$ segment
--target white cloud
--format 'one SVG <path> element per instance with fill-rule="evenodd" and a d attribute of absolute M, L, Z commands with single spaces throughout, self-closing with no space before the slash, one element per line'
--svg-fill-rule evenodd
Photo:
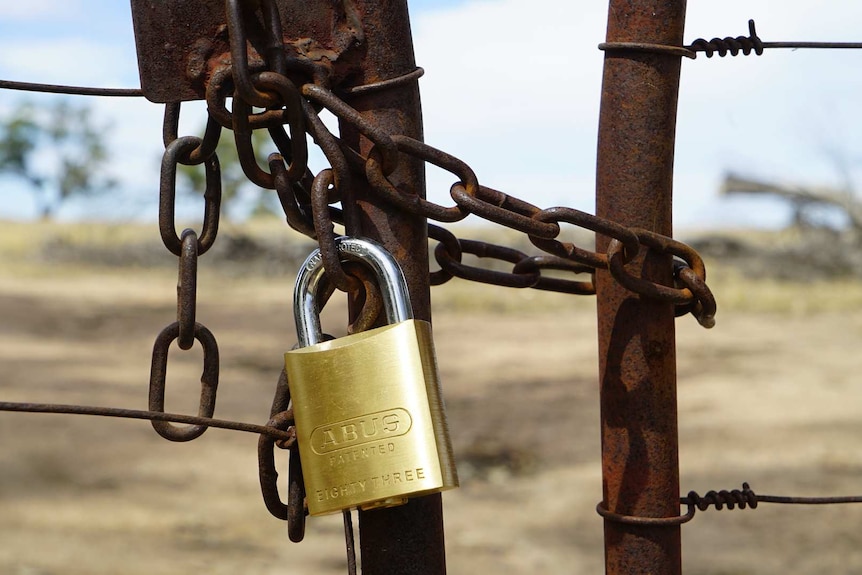
<path fill-rule="evenodd" d="M 528 116 L 536 123 L 541 123 L 543 112 L 569 101 L 598 103 L 596 86 L 601 74 L 601 54 L 594 48 L 603 38 L 600 15 L 594 3 L 590 6 L 556 0 L 505 0 L 500 2 L 478 2 L 449 10 L 418 16 L 414 26 L 414 36 L 418 63 L 426 69 L 426 76 L 421 82 L 425 113 L 438 117 L 448 128 L 466 133 L 499 130 L 508 131 L 510 126 L 521 125 Z M 566 126 L 577 124 L 593 110 L 558 115 L 556 122 Z"/>
<path fill-rule="evenodd" d="M 603 57 L 596 47 L 604 37 L 604 8 L 597 3 L 580 3 L 555 0 L 505 0 L 497 2 L 474 2 L 448 10 L 418 15 L 414 21 L 414 39 L 418 64 L 427 70 L 421 84 L 426 141 L 455 155 L 473 167 L 481 183 L 498 187 L 514 196 L 526 196 L 543 207 L 566 200 L 568 204 L 592 204 L 592 173 L 595 163 L 595 141 Z M 430 194 L 439 194 L 438 186 L 448 191 L 448 185 L 438 176 L 429 179 Z"/>

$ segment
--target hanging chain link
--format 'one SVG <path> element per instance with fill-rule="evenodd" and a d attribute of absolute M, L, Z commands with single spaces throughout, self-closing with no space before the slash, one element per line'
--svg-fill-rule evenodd
<path fill-rule="evenodd" d="M 149 410 L 155 412 L 164 412 L 169 348 L 175 340 L 180 350 L 191 350 L 196 340 L 200 342 L 204 354 L 198 417 L 213 418 L 219 377 L 219 357 L 216 339 L 210 330 L 196 321 L 197 281 L 198 258 L 211 248 L 217 237 L 221 207 L 221 174 L 216 150 L 221 128 L 211 115 L 203 138 L 192 136 L 178 137 L 180 103 L 166 105 L 163 127 L 164 151 L 161 165 L 159 207 L 159 231 L 165 247 L 178 258 L 177 307 L 177 320 L 165 328 L 156 339 L 153 349 L 149 393 Z M 178 164 L 203 165 L 205 171 L 204 216 L 200 234 L 191 229 L 186 229 L 179 235 L 176 230 L 175 213 L 177 168 Z M 152 424 L 157 433 L 168 440 L 181 442 L 195 439 L 204 433 L 207 427 L 201 424 L 178 427 L 167 421 L 154 420 Z"/>

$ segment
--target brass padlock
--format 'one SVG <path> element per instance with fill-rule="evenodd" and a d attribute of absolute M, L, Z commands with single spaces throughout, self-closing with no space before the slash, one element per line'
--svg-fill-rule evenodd
<path fill-rule="evenodd" d="M 299 347 L 285 354 L 285 358 L 309 511 L 313 516 L 356 507 L 365 510 L 404 504 L 407 498 L 434 493 L 459 486 L 439 383 L 430 323 L 413 319 L 406 283 L 398 263 L 384 248 L 368 240 L 343 236 L 335 241 L 342 259 L 356 260 L 370 266 L 377 277 L 389 325 L 324 342 L 316 305 L 318 287 L 324 271 L 319 250 L 310 255 L 299 272 L 293 299 Z"/>

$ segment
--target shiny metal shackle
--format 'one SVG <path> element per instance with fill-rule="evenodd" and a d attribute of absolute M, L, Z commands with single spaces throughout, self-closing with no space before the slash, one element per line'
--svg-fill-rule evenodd
<path fill-rule="evenodd" d="M 341 236 L 334 241 L 342 260 L 350 260 L 360 262 L 370 267 L 376 276 L 388 323 L 396 323 L 413 319 L 413 313 L 406 281 L 399 265 L 392 255 L 377 243 L 367 239 Z M 316 304 L 319 285 L 324 273 L 321 251 L 317 248 L 303 263 L 298 275 L 294 291 L 294 312 L 299 347 L 305 347 L 317 344 L 323 340 L 322 330 Z"/>

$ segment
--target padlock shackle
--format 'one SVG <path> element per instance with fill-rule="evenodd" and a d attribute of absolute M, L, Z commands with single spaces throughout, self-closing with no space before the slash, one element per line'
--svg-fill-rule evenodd
<path fill-rule="evenodd" d="M 376 276 L 388 323 L 396 323 L 413 319 L 413 313 L 408 290 L 401 268 L 393 256 L 380 245 L 368 239 L 342 236 L 335 239 L 335 243 L 342 260 L 350 260 L 362 263 L 370 267 Z M 316 304 L 319 285 L 324 273 L 324 268 L 320 250 L 316 249 L 305 261 L 298 274 L 294 292 L 294 312 L 299 347 L 305 347 L 317 344 L 323 340 L 322 328 Z"/>

